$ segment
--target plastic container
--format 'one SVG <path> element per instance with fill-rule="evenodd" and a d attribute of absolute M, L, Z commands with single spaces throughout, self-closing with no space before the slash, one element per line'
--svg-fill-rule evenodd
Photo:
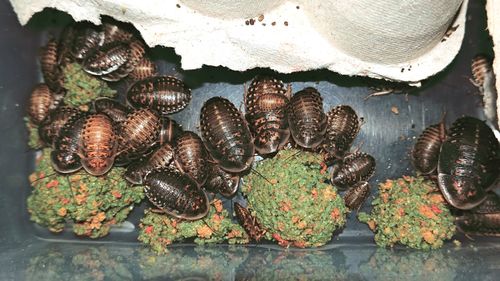
<path fill-rule="evenodd" d="M 215 245 L 174 244 L 167 256 L 158 256 L 137 242 L 137 230 L 133 227 L 142 216 L 143 206 L 136 208 L 124 227 L 114 229 L 109 236 L 98 240 L 82 239 L 74 236 L 70 230 L 59 234 L 53 234 L 31 222 L 26 208 L 26 199 L 30 191 L 27 177 L 34 167 L 34 152 L 29 150 L 26 144 L 27 136 L 23 121 L 27 98 L 34 84 L 41 81 L 37 59 L 38 48 L 46 42 L 48 37 L 71 19 L 67 15 L 49 10 L 35 16 L 25 28 L 20 26 L 8 2 L 0 1 L 0 156 L 0 279 L 31 280 L 112 280 L 116 279 L 219 280 L 305 279 L 320 280 L 410 279 L 415 280 L 496 280 L 499 272 L 500 240 L 491 238 L 478 238 L 472 241 L 460 235 L 456 237 L 463 245 L 457 248 L 450 242 L 441 250 L 422 252 L 396 247 L 392 249 L 377 249 L 373 241 L 373 234 L 351 214 L 346 229 L 326 246 L 318 249 L 283 249 L 273 244 L 241 246 Z M 464 114 L 484 118 L 476 88 L 469 82 L 471 57 L 480 52 L 491 52 L 491 44 L 485 29 L 485 12 L 481 3 L 472 0 L 470 5 L 466 38 L 456 60 L 442 73 L 424 83 L 424 87 L 405 95 L 391 95 L 363 100 L 371 91 L 368 86 L 375 85 L 377 81 L 340 76 L 327 71 L 319 71 L 277 76 L 288 82 L 292 82 L 294 91 L 309 86 L 317 87 L 324 97 L 325 110 L 336 104 L 350 104 L 366 121 L 354 145 L 361 145 L 363 150 L 375 156 L 377 163 L 376 175 L 372 180 L 373 185 L 385 179 L 413 173 L 409 160 L 409 151 L 419 133 L 427 126 L 438 121 L 443 110 L 447 111 L 449 123 Z M 189 107 L 173 117 L 187 129 L 196 130 L 200 108 L 208 97 L 219 95 L 227 97 L 238 105 L 242 103 L 244 83 L 266 70 L 254 70 L 242 73 L 211 67 L 193 71 L 181 71 L 178 58 L 171 49 L 157 48 L 151 51 L 162 73 L 180 75 L 193 89 L 193 100 Z M 368 210 L 370 205 L 368 201 L 362 210 Z M 399 109 L 397 115 L 391 107 Z"/>

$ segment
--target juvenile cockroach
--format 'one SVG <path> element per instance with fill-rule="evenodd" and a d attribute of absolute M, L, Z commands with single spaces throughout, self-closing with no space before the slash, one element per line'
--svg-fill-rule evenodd
<path fill-rule="evenodd" d="M 496 237 L 500 237 L 500 212 L 495 213 L 480 214 L 472 213 L 468 213 L 456 218 L 455 222 L 458 230 L 459 231 L 467 235 L 490 236 Z"/>
<path fill-rule="evenodd" d="M 221 168 L 229 172 L 236 173 L 246 170 L 251 167 L 253 162 L 255 149 L 250 131 L 246 122 L 235 106 L 227 99 L 220 97 L 213 97 L 206 101 L 201 109 L 200 120 L 200 129 L 206 146 L 213 159 L 218 163 Z"/>
<path fill-rule="evenodd" d="M 30 97 L 28 105 L 28 114 L 32 122 L 37 125 L 41 124 L 47 117 L 49 115 L 50 111 L 55 109 L 58 105 L 62 97 L 53 93 L 50 89 L 47 84 L 41 83 L 36 86 L 33 90 Z"/>
<path fill-rule="evenodd" d="M 346 206 L 351 210 L 359 210 L 362 206 L 365 201 L 368 197 L 370 193 L 370 187 L 369 183 L 365 181 L 361 181 L 352 186 L 345 192 L 344 197 L 344 201 Z"/>
<path fill-rule="evenodd" d="M 174 77 L 168 76 L 155 76 L 136 82 L 130 89 L 127 94 L 127 101 L 133 106 L 137 108 L 149 108 L 157 111 L 164 115 L 175 113 L 185 108 L 191 100 L 191 90 L 180 80 Z"/>
<path fill-rule="evenodd" d="M 127 63 L 129 56 L 129 49 L 127 44 L 119 42 L 113 42 L 96 49 L 86 57 L 83 63 L 83 70 L 91 75 L 95 75 L 99 76 L 111 73 L 118 70 L 122 66 Z"/>
<path fill-rule="evenodd" d="M 130 72 L 134 70 L 137 65 L 143 57 L 145 53 L 145 46 L 141 41 L 137 40 L 133 40 L 128 43 L 128 54 L 127 61 L 116 70 L 110 73 L 103 75 L 101 78 L 106 81 L 117 81 L 127 76 Z"/>
<path fill-rule="evenodd" d="M 167 168 L 178 169 L 173 163 L 174 157 L 174 149 L 169 143 L 165 143 L 157 149 L 150 154 L 147 158 L 136 161 L 132 163 L 128 166 L 124 176 L 126 180 L 133 184 L 142 184 L 145 176 L 151 171 L 156 170 Z"/>
<path fill-rule="evenodd" d="M 82 113 L 79 109 L 67 106 L 62 106 L 50 112 L 49 116 L 45 120 L 39 127 L 38 130 L 40 138 L 44 144 L 51 147 L 55 139 L 59 134 L 61 130 L 68 120 L 74 116 Z"/>
<path fill-rule="evenodd" d="M 78 60 L 82 60 L 86 58 L 92 51 L 99 47 L 103 45 L 104 41 L 104 33 L 99 31 L 93 26 L 89 24 L 85 23 L 75 24 L 75 38 L 74 36 L 71 52 L 74 58 Z"/>
<path fill-rule="evenodd" d="M 160 145 L 163 145 L 165 143 L 174 143 L 177 137 L 181 135 L 183 131 L 182 126 L 177 123 L 176 121 L 165 116 L 164 115 L 161 119 L 161 128 L 160 132 L 159 141 Z"/>
<path fill-rule="evenodd" d="M 133 37 L 133 34 L 127 31 L 120 23 L 110 22 L 103 22 L 101 26 L 101 30 L 103 31 L 104 35 L 104 44 L 106 44 L 112 42 L 126 42 L 130 41 Z"/>
<path fill-rule="evenodd" d="M 73 42 L 75 38 L 77 31 L 74 25 L 67 25 L 63 30 L 59 38 L 57 64 L 62 68 L 67 65 L 73 62 L 74 58 L 72 55 Z"/>
<path fill-rule="evenodd" d="M 429 175 L 435 173 L 437 167 L 440 149 L 442 144 L 446 138 L 446 131 L 444 119 L 444 113 L 443 117 L 440 123 L 432 125 L 426 128 L 419 137 L 416 142 L 413 149 L 412 154 L 412 159 L 413 165 L 418 172 L 424 175 Z"/>
<path fill-rule="evenodd" d="M 113 127 L 112 120 L 107 115 L 98 113 L 99 114 L 93 114 L 86 118 L 82 130 L 78 153 L 81 159 L 81 163 L 84 169 L 91 175 L 98 176 L 105 174 L 112 168 L 116 154 L 117 146 L 117 136 Z"/>
<path fill-rule="evenodd" d="M 371 155 L 364 153 L 360 152 L 356 152 L 345 157 L 343 161 L 333 166 L 332 173 L 332 183 L 342 188 L 351 186 L 361 181 L 367 181 L 373 176 L 375 169 L 375 159 Z"/>
<path fill-rule="evenodd" d="M 177 171 L 167 168 L 168 169 L 155 170 L 147 174 L 144 183 L 144 191 L 149 200 L 157 207 L 166 213 L 175 217 L 188 220 L 195 220 L 203 218 L 208 213 L 209 207 L 209 201 L 207 196 L 204 191 L 197 187 L 197 184 L 189 177 Z"/>
<path fill-rule="evenodd" d="M 62 88 L 63 80 L 63 75 L 58 63 L 58 43 L 55 39 L 51 39 L 47 44 L 41 51 L 40 56 L 40 60 L 41 68 L 45 83 L 49 86 L 50 89 L 56 92 Z"/>
<path fill-rule="evenodd" d="M 472 213 L 482 214 L 487 213 L 500 213 L 500 196 L 495 193 L 495 192 L 491 191 L 487 193 L 486 198 L 481 204 L 474 208 L 469 211 Z"/>
<path fill-rule="evenodd" d="M 240 180 L 240 176 L 235 174 L 231 174 L 223 170 L 216 164 L 209 164 L 208 176 L 207 180 L 205 184 L 202 188 L 210 192 L 218 193 L 227 198 L 229 198 L 235 195 L 238 189 Z"/>
<path fill-rule="evenodd" d="M 60 173 L 70 173 L 78 171 L 82 167 L 81 160 L 78 153 L 82 131 L 88 114 L 84 112 L 79 113 L 71 116 L 62 128 L 54 141 L 54 149 L 51 153 L 51 160 L 53 168 Z"/>
<path fill-rule="evenodd" d="M 495 85 L 495 76 L 492 68 L 492 64 L 491 59 L 483 55 L 477 55 L 472 61 L 471 67 L 473 78 L 473 84 L 479 88 L 483 99 L 484 112 L 486 117 L 494 126 L 498 128 L 499 124 L 498 123 L 497 108 L 496 103 L 498 94 Z"/>
<path fill-rule="evenodd" d="M 325 137 L 322 144 L 322 148 L 326 154 L 325 159 L 335 158 L 336 159 L 342 159 L 349 150 L 360 129 L 360 124 L 359 119 L 355 111 L 349 105 L 341 105 L 333 108 L 327 113 L 327 127 Z"/>
<path fill-rule="evenodd" d="M 130 111 L 126 106 L 115 100 L 105 97 L 94 99 L 93 104 L 94 110 L 98 113 L 103 113 L 110 117 L 113 122 L 121 128 L 121 124 L 127 119 L 127 116 Z"/>
<path fill-rule="evenodd" d="M 254 145 L 258 153 L 263 155 L 277 152 L 280 149 L 286 144 L 290 136 L 290 132 L 288 129 L 288 123 L 286 113 L 286 109 L 289 99 L 291 88 L 285 89 L 283 82 L 274 78 L 262 76 L 258 76 L 252 82 L 246 91 L 245 96 L 246 119 L 254 136 Z"/>
<path fill-rule="evenodd" d="M 208 175 L 209 156 L 204 144 L 200 137 L 195 133 L 188 131 L 184 131 L 177 139 L 174 146 L 174 157 L 177 168 L 182 172 L 186 174 L 194 180 L 200 188 L 205 183 Z"/>
<path fill-rule="evenodd" d="M 309 87 L 296 93 L 290 100 L 287 110 L 288 119 L 291 135 L 296 144 L 305 148 L 316 148 L 323 141 L 327 126 L 327 118 L 323 110 L 323 104 L 321 95 L 315 88 Z"/>
<path fill-rule="evenodd" d="M 256 219 L 256 217 L 252 215 L 248 209 L 239 204 L 240 203 L 234 202 L 234 209 L 237 219 L 240 224 L 245 230 L 251 239 L 258 242 L 263 238 L 266 232 Z"/>
<path fill-rule="evenodd" d="M 128 77 L 133 80 L 136 81 L 144 80 L 145 79 L 158 75 L 156 64 L 148 58 L 147 57 L 143 57 L 137 64 L 134 69 L 130 72 Z"/>
<path fill-rule="evenodd" d="M 471 209 L 477 206 L 486 199 L 486 192 L 493 184 L 497 179 L 500 172 L 500 166 L 499 143 L 491 129 L 482 121 L 475 118 L 466 116 L 458 119 L 454 122 L 448 134 L 447 139 L 443 144 L 439 155 L 438 166 L 438 185 L 445 198 L 450 204 L 456 208 L 466 210 Z"/>

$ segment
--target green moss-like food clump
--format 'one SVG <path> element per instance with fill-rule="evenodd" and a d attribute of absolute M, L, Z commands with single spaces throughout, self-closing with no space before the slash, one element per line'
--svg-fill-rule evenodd
<path fill-rule="evenodd" d="M 38 132 L 38 127 L 30 121 L 29 117 L 25 116 L 27 117 L 24 117 L 25 124 L 28 131 L 28 146 L 33 149 L 38 149 L 42 147 L 43 147 L 43 145 Z"/>
<path fill-rule="evenodd" d="M 115 96 L 116 92 L 108 87 L 107 83 L 92 76 L 83 71 L 82 66 L 76 63 L 73 63 L 66 66 L 63 71 L 64 73 L 64 84 L 63 86 L 67 91 L 64 97 L 65 104 L 74 106 L 76 107 L 84 105 L 99 97 L 111 97 Z"/>
<path fill-rule="evenodd" d="M 444 202 L 443 196 L 438 192 L 436 192 L 435 184 L 426 180 L 422 177 L 405 177 L 395 180 L 389 180 L 379 185 L 379 197 L 372 201 L 373 209 L 370 215 L 363 213 L 359 213 L 359 220 L 367 223 L 371 230 L 375 232 L 375 242 L 382 247 L 392 246 L 397 243 L 416 249 L 434 249 L 442 246 L 444 240 L 451 239 L 455 232 L 454 219 Z"/>
<path fill-rule="evenodd" d="M 44 149 L 42 155 L 37 161 L 35 172 L 29 176 L 33 187 L 32 193 L 27 200 L 28 210 L 31 215 L 31 220 L 47 228 L 53 232 L 59 232 L 63 230 L 66 222 L 73 221 L 73 231 L 78 235 L 98 238 L 108 234 L 111 226 L 123 222 L 132 209 L 134 203 L 139 203 L 144 197 L 142 186 L 131 186 L 122 178 L 125 168 L 114 168 L 104 176 L 98 177 L 92 176 L 83 172 L 70 175 L 59 175 L 53 170 L 50 160 L 50 149 Z"/>
<path fill-rule="evenodd" d="M 145 217 L 141 220 L 140 229 L 139 240 L 148 245 L 155 251 L 159 253 L 163 253 L 167 252 L 167 246 L 176 241 L 180 241 L 189 238 L 195 238 L 194 242 L 198 244 L 217 243 L 227 241 L 231 244 L 240 244 L 249 242 L 247 234 L 240 225 L 232 222 L 227 211 L 224 209 L 220 200 L 216 199 L 212 203 L 208 215 L 203 219 L 194 221 L 180 220 L 169 216 L 165 214 L 152 212 L 151 209 L 145 210 Z"/>
<path fill-rule="evenodd" d="M 337 193 L 336 188 L 326 183 L 328 175 L 322 165 L 321 157 L 317 154 L 290 149 L 280 151 L 274 158 L 260 161 L 255 168 L 256 171 L 245 177 L 242 191 L 247 197 L 250 209 L 259 222 L 267 231 L 266 238 L 276 240 L 281 246 L 311 247 L 324 245 L 331 240 L 333 232 L 344 225 L 346 220 L 346 208 L 342 199 Z"/>

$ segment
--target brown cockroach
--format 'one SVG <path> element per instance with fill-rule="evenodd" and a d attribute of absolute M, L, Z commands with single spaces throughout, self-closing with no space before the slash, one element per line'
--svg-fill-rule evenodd
<path fill-rule="evenodd" d="M 255 149 L 259 154 L 264 155 L 274 153 L 281 149 L 287 143 L 290 136 L 290 132 L 288 128 L 288 122 L 286 114 L 286 109 L 290 96 L 291 88 L 286 89 L 282 81 L 276 79 L 271 77 L 261 76 L 257 76 L 251 83 L 245 94 L 245 103 L 246 119 L 253 134 Z"/>
<path fill-rule="evenodd" d="M 44 78 L 45 83 L 49 86 L 49 88 L 55 92 L 57 92 L 62 88 L 63 84 L 63 73 L 59 67 L 58 60 L 58 43 L 55 39 L 51 39 L 47 44 L 41 51 L 40 56 L 40 61 L 42 74 Z"/>
<path fill-rule="evenodd" d="M 323 141 L 327 126 L 327 117 L 323 110 L 323 104 L 321 95 L 315 88 L 307 87 L 293 95 L 289 103 L 287 110 L 288 122 L 292 138 L 295 142 L 298 145 L 305 148 L 316 148 Z"/>
<path fill-rule="evenodd" d="M 78 153 L 81 159 L 81 163 L 84 169 L 91 175 L 98 176 L 105 174 L 112 168 L 116 154 L 117 146 L 117 136 L 114 130 L 112 121 L 106 114 L 97 113 L 87 117 L 85 121 L 82 129 Z"/>
<path fill-rule="evenodd" d="M 180 136 L 183 131 L 182 126 L 180 125 L 174 120 L 168 117 L 164 116 L 161 119 L 161 128 L 159 138 L 159 144 L 162 145 L 165 143 L 169 143 L 173 144 L 178 136 Z"/>
<path fill-rule="evenodd" d="M 500 196 L 494 192 L 492 191 L 491 191 L 486 194 L 486 198 L 481 204 L 474 208 L 470 210 L 470 212 L 479 214 L 490 213 L 500 213 Z"/>
<path fill-rule="evenodd" d="M 471 69 L 473 77 L 473 84 L 480 89 L 483 101 L 484 112 L 487 119 L 497 128 L 499 126 L 498 122 L 497 109 L 497 100 L 498 94 L 495 85 L 495 75 L 492 68 L 492 60 L 488 57 L 482 54 L 476 56 L 472 61 Z"/>
<path fill-rule="evenodd" d="M 130 41 L 133 37 L 133 34 L 127 31 L 122 25 L 123 24 L 112 22 L 103 22 L 101 26 L 101 29 L 104 34 L 104 44 L 106 44 L 112 42 L 126 42 Z"/>
<path fill-rule="evenodd" d="M 156 64 L 148 58 L 147 57 L 143 57 L 137 64 L 134 69 L 130 72 L 128 77 L 134 81 L 138 81 L 158 75 Z"/>
<path fill-rule="evenodd" d="M 364 181 L 360 181 L 352 186 L 345 192 L 344 197 L 344 201 L 346 206 L 351 210 L 359 210 L 362 206 L 364 202 L 368 197 L 370 193 L 370 186 L 368 182 Z"/>
<path fill-rule="evenodd" d="M 134 70 L 137 65 L 143 57 L 145 53 L 145 47 L 143 43 L 138 40 L 132 40 L 128 45 L 128 57 L 126 63 L 120 66 L 117 70 L 102 76 L 101 77 L 103 80 L 112 82 L 117 81 L 127 76 L 130 72 Z"/>
<path fill-rule="evenodd" d="M 133 106 L 137 108 L 150 108 L 159 112 L 163 115 L 171 114 L 179 111 L 185 108 L 189 103 L 191 99 L 191 90 L 180 80 L 174 77 L 168 76 L 155 76 L 136 82 L 130 89 L 127 94 L 127 101 Z"/>
<path fill-rule="evenodd" d="M 188 220 L 195 220 L 203 218 L 209 212 L 209 201 L 205 192 L 199 188 L 196 183 L 189 177 L 176 170 L 165 168 L 166 169 L 155 170 L 147 174 L 144 181 L 144 191 L 148 199 L 157 207 L 166 213 L 175 217 Z"/>
<path fill-rule="evenodd" d="M 352 107 L 345 105 L 341 105 L 333 108 L 327 113 L 327 130 L 322 145 L 322 149 L 325 154 L 325 159 L 342 159 L 349 150 L 360 129 L 360 124 L 358 116 Z"/>
<path fill-rule="evenodd" d="M 208 165 L 209 155 L 201 138 L 193 132 L 189 131 L 184 131 L 177 139 L 174 146 L 174 157 L 177 168 L 182 172 L 186 174 L 194 180 L 200 188 L 206 182 L 208 174 Z"/>
<path fill-rule="evenodd" d="M 95 112 L 99 113 L 103 113 L 110 117 L 114 123 L 120 127 L 123 122 L 127 119 L 127 116 L 130 111 L 126 106 L 115 100 L 106 97 L 102 97 L 94 100 L 93 105 Z"/>
<path fill-rule="evenodd" d="M 51 160 L 53 168 L 58 172 L 63 173 L 71 173 L 77 171 L 82 167 L 81 160 L 78 153 L 82 131 L 88 114 L 84 112 L 79 112 L 79 113 L 71 116 L 61 129 L 54 141 L 54 149 L 51 153 Z"/>
<path fill-rule="evenodd" d="M 52 146 L 55 139 L 59 134 L 64 125 L 74 116 L 81 114 L 81 111 L 77 108 L 66 106 L 62 106 L 50 112 L 49 116 L 45 120 L 39 127 L 38 131 L 40 138 L 44 144 L 48 146 Z"/>
<path fill-rule="evenodd" d="M 62 97 L 52 92 L 47 84 L 42 83 L 37 85 L 36 85 L 31 94 L 28 105 L 28 114 L 32 122 L 37 125 L 41 124 L 48 116 L 51 110 L 54 110 L 58 105 Z"/>
<path fill-rule="evenodd" d="M 231 174 L 223 170 L 216 164 L 209 164 L 208 177 L 205 184 L 202 188 L 210 192 L 218 193 L 227 198 L 229 198 L 235 195 L 238 189 L 240 180 L 240 176 L 235 174 Z"/>
<path fill-rule="evenodd" d="M 206 101 L 202 107 L 200 117 L 200 129 L 206 146 L 213 159 L 218 163 L 221 168 L 229 172 L 236 173 L 249 169 L 253 162 L 255 149 L 250 131 L 246 122 L 236 107 L 227 99 L 220 97 L 213 97 Z"/>
<path fill-rule="evenodd" d="M 151 153 L 147 158 L 134 162 L 128 166 L 124 176 L 126 180 L 127 180 L 133 184 L 142 184 L 145 176 L 150 172 L 156 169 L 160 169 L 167 168 L 178 169 L 173 163 L 174 157 L 174 149 L 169 143 L 165 143 Z"/>
<path fill-rule="evenodd" d="M 158 141 L 159 134 L 161 127 L 161 121 L 159 115 L 150 109 L 145 108 L 132 111 L 132 112 L 127 115 L 127 119 L 122 124 L 119 139 L 119 143 L 118 156 L 119 154 L 118 164 L 124 163 L 131 159 L 142 156 L 144 152 L 154 146 Z"/>
<path fill-rule="evenodd" d="M 83 63 L 83 70 L 91 75 L 95 75 L 99 76 L 111 73 L 118 70 L 122 66 L 127 63 L 129 56 L 129 49 L 127 44 L 120 42 L 113 42 L 96 49 L 86 57 Z"/>
<path fill-rule="evenodd" d="M 74 25 L 69 25 L 64 28 L 59 37 L 57 64 L 62 68 L 67 65 L 74 61 L 72 54 L 73 42 L 75 38 L 77 31 Z"/>
<path fill-rule="evenodd" d="M 430 175 L 436 172 L 437 167 L 438 163 L 439 154 L 442 144 L 446 139 L 445 115 L 444 113 L 440 123 L 432 125 L 426 128 L 419 137 L 416 142 L 413 149 L 412 154 L 412 159 L 413 165 L 418 172 L 424 175 Z"/>
<path fill-rule="evenodd" d="M 458 230 L 459 231 L 467 235 L 490 236 L 496 237 L 500 237 L 500 212 L 495 213 L 485 213 L 481 214 L 473 213 L 468 213 L 456 218 L 455 222 Z"/>
<path fill-rule="evenodd" d="M 251 239 L 258 242 L 263 238 L 266 232 L 256 219 L 256 217 L 252 215 L 248 209 L 239 204 L 240 203 L 234 202 L 234 209 L 237 219 L 240 224 L 245 230 Z"/>
<path fill-rule="evenodd" d="M 359 152 L 355 152 L 345 157 L 341 162 L 334 165 L 332 171 L 332 183 L 342 188 L 351 186 L 361 181 L 368 181 L 373 175 L 375 171 L 375 159 L 370 155 L 365 153 Z"/>
<path fill-rule="evenodd" d="M 94 26 L 90 24 L 86 23 L 80 23 L 75 25 L 75 33 L 71 50 L 71 53 L 75 59 L 80 60 L 84 59 L 93 51 L 97 48 L 103 45 L 104 41 L 104 33 L 100 31 Z"/>

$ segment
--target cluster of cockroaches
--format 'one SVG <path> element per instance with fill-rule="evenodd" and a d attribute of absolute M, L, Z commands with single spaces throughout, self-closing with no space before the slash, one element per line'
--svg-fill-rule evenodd
<path fill-rule="evenodd" d="M 456 120 L 448 131 L 446 130 L 443 115 L 443 120 L 438 124 L 432 125 L 425 129 L 418 139 L 414 147 L 412 160 L 415 168 L 421 174 L 436 180 L 440 190 L 447 202 L 462 213 L 457 219 L 458 228 L 467 234 L 475 234 L 495 236 L 500 236 L 500 202 L 497 194 L 492 190 L 497 188 L 500 169 L 500 150 L 499 143 L 490 127 L 484 122 L 473 117 L 463 117 Z"/>

